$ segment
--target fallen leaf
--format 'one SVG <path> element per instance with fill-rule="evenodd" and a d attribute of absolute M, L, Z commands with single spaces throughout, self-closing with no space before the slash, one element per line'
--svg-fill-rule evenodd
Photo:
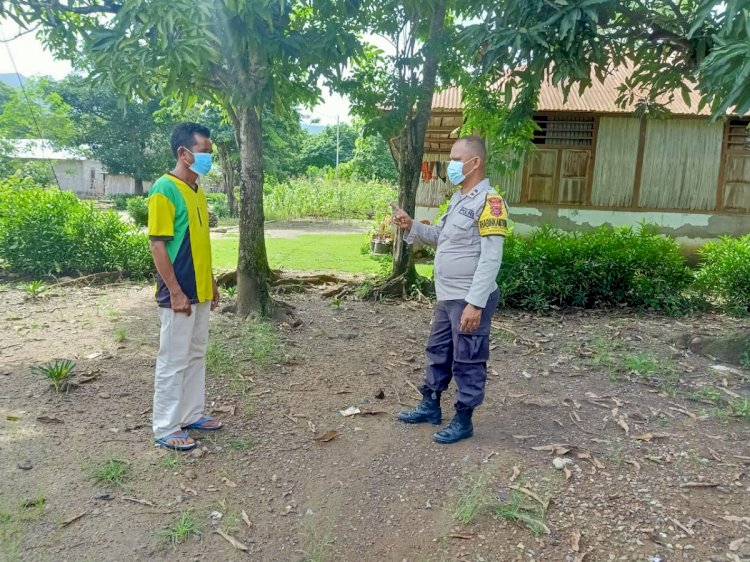
<path fill-rule="evenodd" d="M 546 510 L 550 502 L 550 499 L 544 500 L 538 495 L 534 492 L 527 488 L 516 486 L 509 486 L 510 489 L 517 491 L 537 501 Z"/>
<path fill-rule="evenodd" d="M 536 437 L 536 435 L 513 435 L 513 438 L 517 440 L 527 440 Z"/>
<path fill-rule="evenodd" d="M 469 540 L 474 538 L 476 536 L 472 533 L 453 533 L 447 536 L 449 536 L 449 538 L 452 538 L 464 540 Z"/>
<path fill-rule="evenodd" d="M 572 450 L 572 447 L 566 445 L 554 444 L 551 445 L 531 447 L 532 450 L 539 451 L 548 451 L 552 453 L 556 456 L 563 456 Z"/>
<path fill-rule="evenodd" d="M 102 356 L 103 355 L 102 352 L 94 352 L 85 356 L 87 360 L 92 360 Z"/>
<path fill-rule="evenodd" d="M 323 442 L 329 442 L 336 438 L 340 436 L 339 432 L 335 430 L 329 430 L 312 438 L 316 441 Z"/>
<path fill-rule="evenodd" d="M 236 488 L 237 486 L 237 484 L 233 482 L 233 481 L 226 477 L 224 477 L 223 476 L 222 481 L 227 487 L 232 488 Z"/>
<path fill-rule="evenodd" d="M 241 517 L 243 521 L 250 528 L 254 527 L 252 522 L 249 518 L 246 512 L 243 510 L 241 513 Z"/>
<path fill-rule="evenodd" d="M 635 440 L 647 441 L 648 442 L 655 439 L 661 439 L 670 437 L 670 435 L 666 433 L 657 433 L 647 432 L 647 433 L 640 435 L 630 437 Z"/>
<path fill-rule="evenodd" d="M 566 466 L 564 466 L 563 469 L 566 479 L 567 480 L 568 480 L 572 477 L 572 473 L 570 469 Z"/>
<path fill-rule="evenodd" d="M 245 551 L 249 550 L 247 546 L 241 543 L 234 538 L 223 531 L 221 529 L 217 529 L 216 532 L 218 534 L 222 537 L 234 547 L 238 550 Z"/>
<path fill-rule="evenodd" d="M 623 429 L 625 431 L 626 435 L 629 435 L 629 427 L 626 421 L 624 416 L 621 416 L 617 418 L 617 425 Z"/>
<path fill-rule="evenodd" d="M 745 541 L 745 538 L 743 537 L 730 542 L 729 547 L 730 552 L 735 552 L 739 550 L 742 545 Z"/>
<path fill-rule="evenodd" d="M 6 418 L 7 421 L 14 421 L 12 422 L 20 421 L 21 419 L 21 417 L 14 415 L 7 415 Z"/>
<path fill-rule="evenodd" d="M 361 411 L 358 407 L 352 406 L 350 406 L 350 407 L 344 410 L 340 410 L 339 412 L 342 416 L 346 417 L 350 417 L 361 413 Z"/>
<path fill-rule="evenodd" d="M 627 464 L 631 464 L 632 465 L 636 468 L 636 472 L 639 473 L 640 473 L 641 469 L 641 466 L 637 461 L 633 460 L 627 460 L 627 458 L 624 462 Z"/>
<path fill-rule="evenodd" d="M 513 472 L 512 474 L 509 482 L 512 483 L 520 476 L 521 472 L 520 468 L 518 466 L 514 466 L 513 468 Z"/>
<path fill-rule="evenodd" d="M 750 517 L 727 516 L 726 516 L 723 516 L 722 519 L 729 522 L 746 523 L 750 523 Z"/>
<path fill-rule="evenodd" d="M 151 507 L 155 507 L 155 504 L 147 500 L 143 500 L 138 498 L 126 496 L 121 497 L 122 500 L 143 505 L 145 505 Z"/>
<path fill-rule="evenodd" d="M 191 487 L 184 484 L 184 483 L 180 483 L 180 487 L 183 492 L 193 494 L 191 495 L 196 496 L 198 495 L 196 490 Z"/>
<path fill-rule="evenodd" d="M 60 424 L 64 423 L 62 419 L 46 416 L 39 416 L 35 419 L 40 423 L 53 424 Z"/>
<path fill-rule="evenodd" d="M 712 488 L 720 486 L 718 483 L 702 482 L 688 482 L 680 485 L 681 488 Z"/>
<path fill-rule="evenodd" d="M 680 521 L 673 517 L 669 518 L 681 529 L 689 535 L 692 536 L 694 535 L 694 532 L 690 529 L 681 523 Z"/>
<path fill-rule="evenodd" d="M 573 530 L 571 537 L 571 550 L 576 553 L 580 551 L 581 530 Z"/>
<path fill-rule="evenodd" d="M 359 413 L 363 415 L 373 415 L 386 414 L 390 414 L 390 412 L 383 410 L 378 410 L 362 408 Z"/>

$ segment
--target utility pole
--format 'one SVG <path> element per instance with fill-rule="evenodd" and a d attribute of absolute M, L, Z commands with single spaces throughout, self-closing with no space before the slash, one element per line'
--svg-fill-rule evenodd
<path fill-rule="evenodd" d="M 339 134 L 340 120 L 338 114 L 337 116 L 337 120 L 336 143 L 336 160 L 335 177 L 338 181 L 339 156 Z"/>

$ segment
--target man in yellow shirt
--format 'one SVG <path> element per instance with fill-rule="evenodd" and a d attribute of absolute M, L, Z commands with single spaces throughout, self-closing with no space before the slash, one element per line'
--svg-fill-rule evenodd
<path fill-rule="evenodd" d="M 157 271 L 156 298 L 161 319 L 160 347 L 157 355 L 153 407 L 153 430 L 156 443 L 170 449 L 187 451 L 196 445 L 187 430 L 218 430 L 223 426 L 220 422 L 204 415 L 205 401 L 205 357 L 208 341 L 209 313 L 217 307 L 219 297 L 212 269 L 207 199 L 196 181 L 210 170 L 212 147 L 209 129 L 195 123 L 181 123 L 174 128 L 171 139 L 171 147 L 176 160 L 175 168 L 157 180 L 149 192 L 148 205 L 148 229 L 152 254 Z"/>

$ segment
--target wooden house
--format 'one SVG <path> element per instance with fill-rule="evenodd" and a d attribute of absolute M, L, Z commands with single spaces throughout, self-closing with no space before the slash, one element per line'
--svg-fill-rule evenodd
<path fill-rule="evenodd" d="M 632 107 L 620 107 L 616 102 L 619 87 L 627 76 L 627 68 L 614 71 L 602 84 L 597 81 L 580 96 L 574 88 L 565 101 L 561 89 L 548 84 L 543 85 L 534 119 L 539 128 L 533 139 L 534 147 L 519 170 L 507 176 L 491 175 L 490 180 L 505 194 L 517 232 L 522 234 L 543 224 L 551 224 L 567 231 L 588 229 L 602 225 L 637 225 L 643 221 L 658 225 L 662 232 L 674 236 L 684 247 L 693 248 L 722 235 L 742 235 L 750 231 L 750 116 L 737 116 L 711 123 L 707 107 L 698 112 L 699 96 L 692 93 L 688 105 L 679 93 L 667 107 L 671 114 L 665 119 L 635 118 Z M 462 123 L 461 94 L 458 88 L 449 88 L 435 94 L 426 138 L 422 180 L 417 195 L 417 219 L 431 219 L 454 188 L 442 179 L 457 127 Z"/>

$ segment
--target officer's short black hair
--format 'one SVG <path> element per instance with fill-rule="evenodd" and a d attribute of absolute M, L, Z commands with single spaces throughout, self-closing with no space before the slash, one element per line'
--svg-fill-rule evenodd
<path fill-rule="evenodd" d="M 171 137 L 171 149 L 176 159 L 179 147 L 184 147 L 192 151 L 196 144 L 195 136 L 199 135 L 210 139 L 210 129 L 197 123 L 189 122 L 184 122 L 176 125 L 173 129 Z"/>
<path fill-rule="evenodd" d="M 483 162 L 486 161 L 486 146 L 484 141 L 481 137 L 474 135 L 462 137 L 457 141 L 460 142 L 465 143 L 472 156 L 479 157 Z"/>

